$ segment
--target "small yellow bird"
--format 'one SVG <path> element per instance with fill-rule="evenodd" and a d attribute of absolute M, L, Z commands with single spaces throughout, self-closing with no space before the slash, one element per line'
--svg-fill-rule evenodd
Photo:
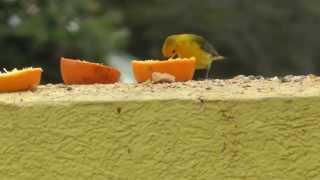
<path fill-rule="evenodd" d="M 215 50 L 213 46 L 202 37 L 198 35 L 192 34 L 175 34 L 167 37 L 163 45 L 162 50 L 162 54 L 166 57 L 168 58 L 177 56 L 181 58 L 186 58 L 195 57 L 197 61 L 196 62 L 196 69 L 206 69 L 207 71 L 206 78 L 208 78 L 211 67 L 212 61 L 221 60 L 225 59 L 223 56 L 219 55 L 217 51 Z"/>

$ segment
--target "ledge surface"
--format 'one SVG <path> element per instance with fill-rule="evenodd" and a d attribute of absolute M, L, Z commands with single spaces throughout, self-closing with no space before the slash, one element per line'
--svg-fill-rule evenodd
<path fill-rule="evenodd" d="M 290 77 L 285 80 L 276 78 L 264 79 L 258 79 L 247 77 L 240 77 L 227 80 L 217 80 L 195 81 L 167 84 L 153 84 L 149 83 L 139 84 L 123 84 L 101 85 L 74 85 L 70 86 L 62 85 L 52 85 L 40 86 L 35 92 L 24 92 L 4 94 L 0 94 L 0 103 L 19 105 L 26 105 L 30 103 L 47 103 L 51 104 L 55 103 L 86 102 L 103 102 L 126 101 L 164 100 L 172 100 L 176 99 L 185 100 L 195 100 L 199 99 L 208 100 L 239 100 L 252 99 L 275 98 L 316 97 L 320 96 L 320 78 L 315 76 L 294 76 Z"/>
<path fill-rule="evenodd" d="M 163 180 L 205 180 L 210 179 L 233 180 L 268 180 L 272 179 L 313 180 L 320 179 L 320 82 L 317 77 L 309 76 L 307 77 L 292 77 L 292 81 L 274 79 L 262 80 L 241 78 L 223 81 L 219 80 L 168 84 L 151 84 L 71 86 L 57 85 L 42 86 L 35 92 L 0 94 L 0 179 L 37 179 L 116 180 Z"/>

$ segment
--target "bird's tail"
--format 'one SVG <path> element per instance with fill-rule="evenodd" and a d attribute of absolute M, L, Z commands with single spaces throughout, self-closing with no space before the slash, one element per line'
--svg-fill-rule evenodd
<path fill-rule="evenodd" d="M 218 55 L 218 56 L 213 57 L 213 59 L 211 60 L 216 61 L 225 60 L 226 58 L 226 57 Z"/>

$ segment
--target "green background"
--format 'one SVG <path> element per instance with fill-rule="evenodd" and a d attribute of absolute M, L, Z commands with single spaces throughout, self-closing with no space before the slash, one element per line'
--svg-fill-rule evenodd
<path fill-rule="evenodd" d="M 318 73 L 320 50 L 319 52 L 320 38 L 318 34 L 320 30 L 320 2 L 315 0 L 304 1 L 300 0 L 266 0 L 262 1 L 244 0 L 204 0 L 200 1 L 188 0 L 183 1 L 173 0 L 142 0 L 138 1 L 120 0 L 70 0 L 66 1 L 50 0 L 1 0 L 0 5 L 0 68 L 11 69 L 15 67 L 21 68 L 27 66 L 40 66 L 44 68 L 44 82 L 61 82 L 59 71 L 59 60 L 61 56 L 85 59 L 109 63 L 108 54 L 124 54 L 142 59 L 161 58 L 160 49 L 164 39 L 169 34 L 186 32 L 199 34 L 207 38 L 216 48 L 220 53 L 226 56 L 228 60 L 215 63 L 213 69 L 214 77 L 226 78 L 241 74 L 248 74 L 271 76 L 289 74 L 301 74 Z"/>

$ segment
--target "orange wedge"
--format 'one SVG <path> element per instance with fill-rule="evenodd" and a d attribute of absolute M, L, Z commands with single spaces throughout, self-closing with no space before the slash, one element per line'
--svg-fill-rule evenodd
<path fill-rule="evenodd" d="M 137 82 L 143 82 L 151 79 L 154 72 L 163 73 L 169 74 L 175 77 L 175 81 L 185 81 L 192 80 L 194 74 L 195 68 L 196 60 L 193 56 L 192 58 L 181 58 L 165 60 L 161 61 L 162 60 L 150 60 L 142 61 L 136 60 L 132 61 L 132 65 L 134 76 Z"/>
<path fill-rule="evenodd" d="M 27 68 L 20 70 L 15 70 L 17 69 L 8 72 L 0 73 L 0 92 L 9 92 L 22 91 L 31 90 L 37 87 L 39 84 L 41 80 L 42 69 L 40 68 Z"/>
<path fill-rule="evenodd" d="M 61 73 L 63 80 L 65 84 L 107 84 L 114 83 L 119 81 L 121 75 L 120 71 L 114 68 L 100 64 L 96 63 L 92 63 L 85 61 L 73 59 L 65 58 L 62 57 L 60 63 Z"/>

